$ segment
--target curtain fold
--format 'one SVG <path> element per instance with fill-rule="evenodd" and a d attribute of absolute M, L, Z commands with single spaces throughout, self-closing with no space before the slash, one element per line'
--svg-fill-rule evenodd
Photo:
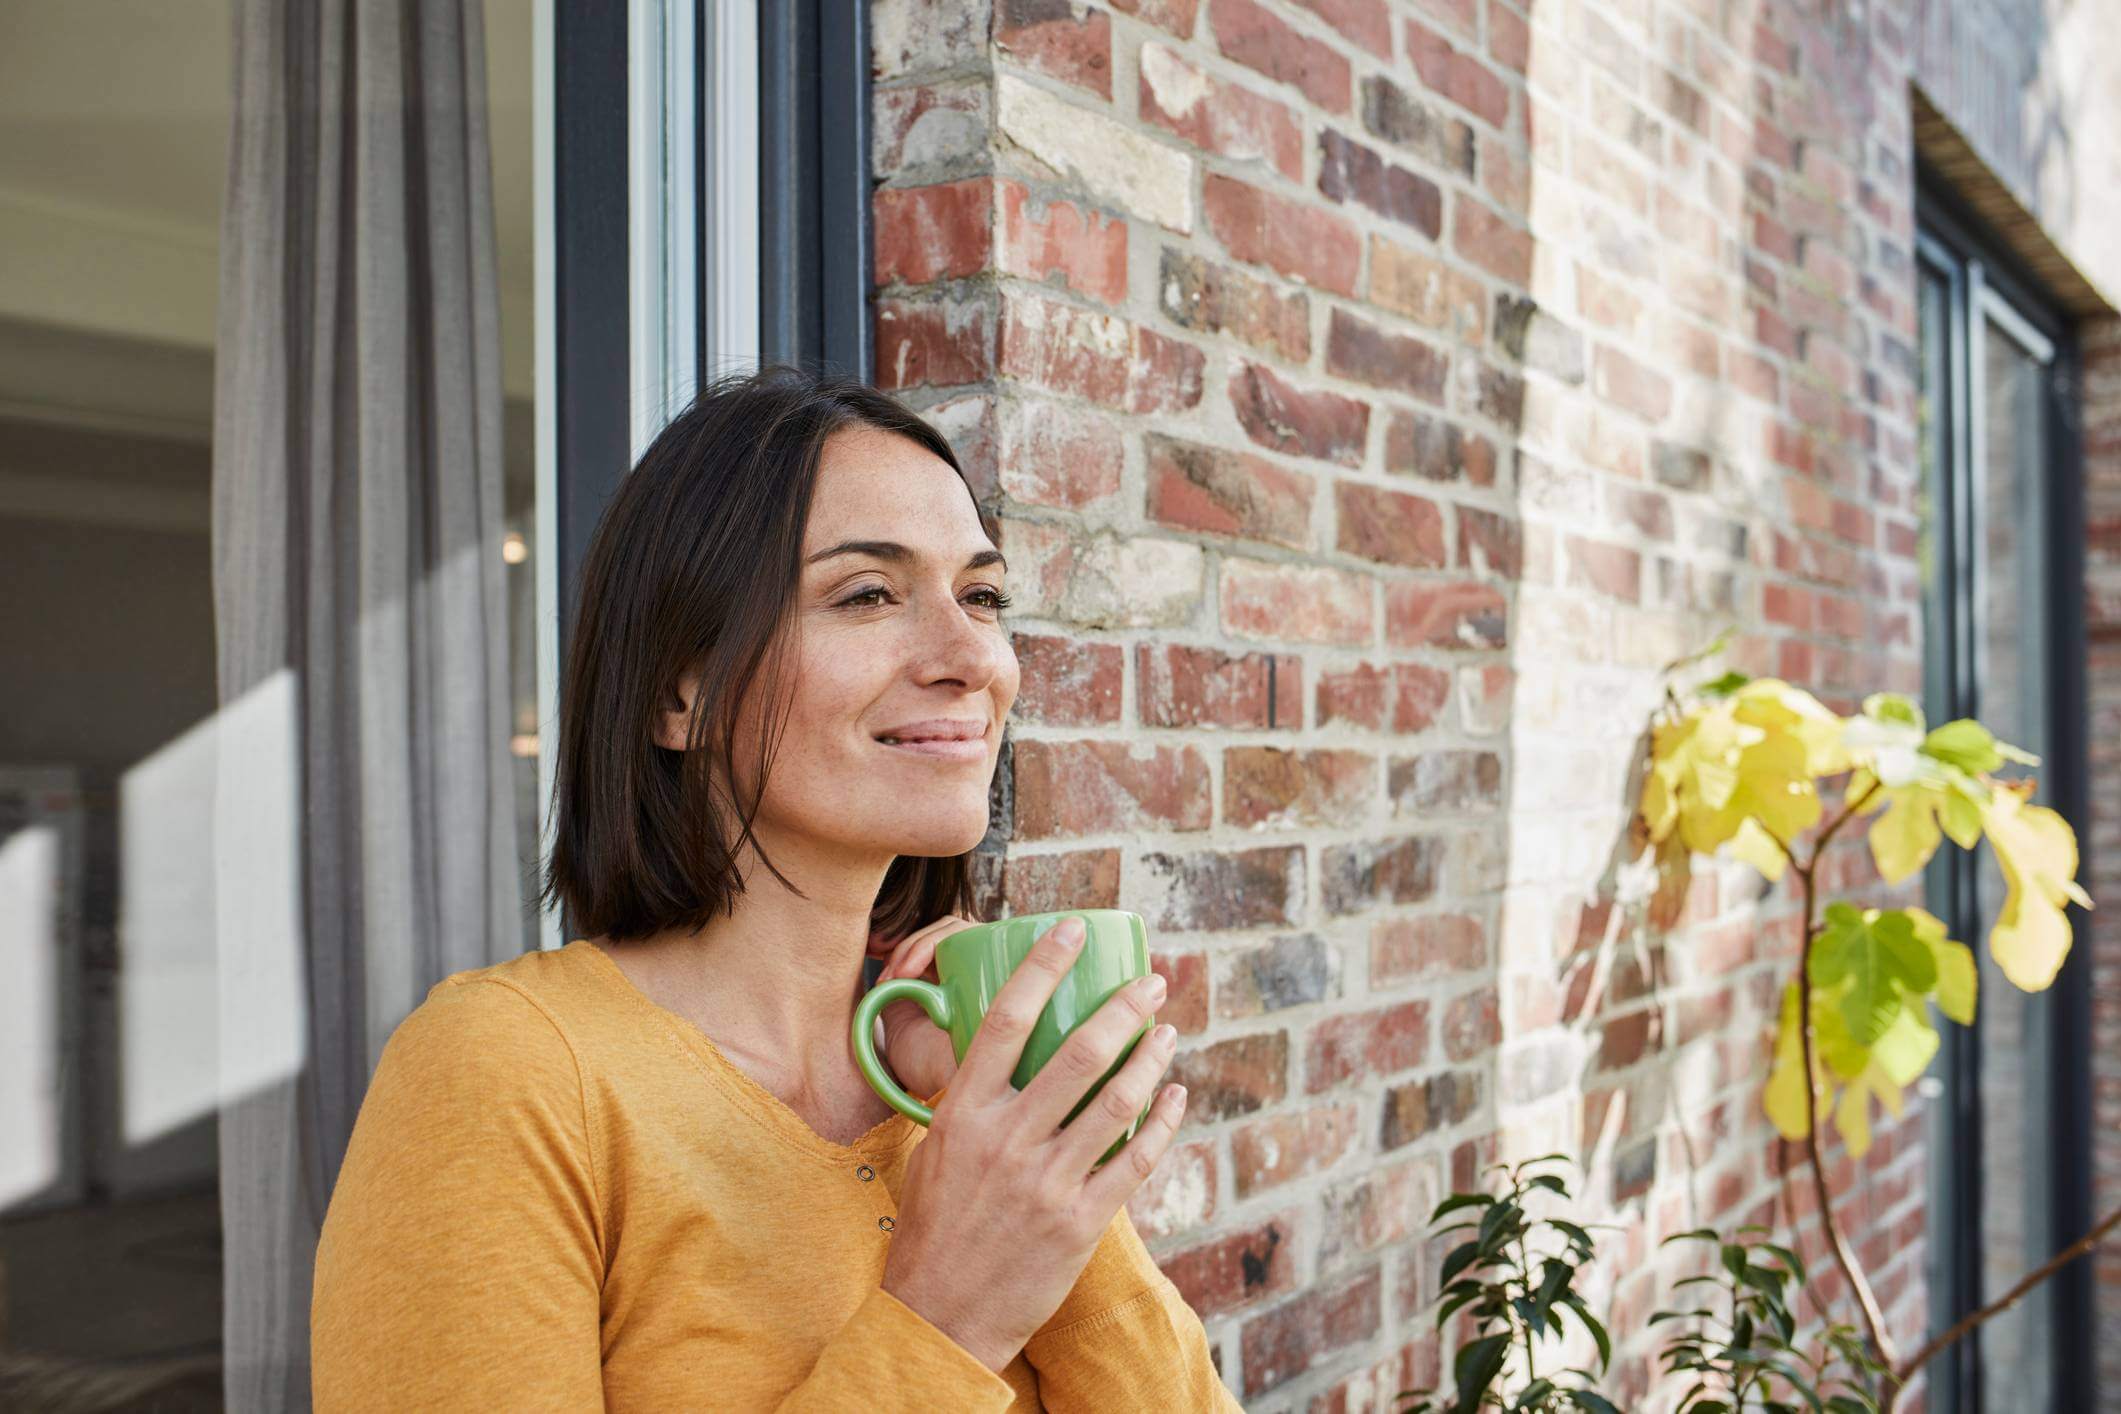
<path fill-rule="evenodd" d="M 521 952 L 521 910 L 508 744 L 507 608 L 503 584 L 500 338 L 481 9 L 466 0 L 236 0 L 234 121 L 223 216 L 214 441 L 214 589 L 222 712 L 215 818 L 221 980 L 221 1158 L 228 1407 L 237 1411 L 306 1408 L 308 1304 L 314 1243 L 354 1118 L 384 1040 L 436 979 Z"/>

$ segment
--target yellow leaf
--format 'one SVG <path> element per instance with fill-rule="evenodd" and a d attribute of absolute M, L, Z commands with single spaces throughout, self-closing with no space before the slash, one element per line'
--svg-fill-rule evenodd
<path fill-rule="evenodd" d="M 1736 719 L 1797 740 L 1804 751 L 1806 775 L 1815 777 L 1839 774 L 1852 765 L 1844 742 L 1845 722 L 1808 692 L 1775 678 L 1753 679 L 1731 696 Z"/>
<path fill-rule="evenodd" d="M 1673 742 L 1663 769 L 1676 807 L 1677 828 L 1689 850 L 1711 854 L 1735 833 L 1746 813 L 1735 801 L 1740 792 L 1742 759 L 1749 746 L 1763 738 L 1759 729 L 1738 725 L 1725 703 L 1695 710 L 1691 717 L 1691 730 Z"/>
<path fill-rule="evenodd" d="M 1978 987 L 1978 968 L 1971 948 L 1948 937 L 1946 924 L 1920 907 L 1904 910 L 1914 922 L 1916 937 L 1929 948 L 1936 962 L 1937 982 L 1932 996 L 1941 1011 L 1950 1019 L 1962 1025 L 1973 1025 Z"/>
<path fill-rule="evenodd" d="M 1905 1007 L 1870 1050 L 1871 1061 L 1865 1072 L 1873 1089 L 1886 1099 L 1895 1114 L 1899 1113 L 1899 1090 L 1919 1077 L 1933 1059 L 1940 1044 L 1940 1038 L 1927 1019 L 1926 1010 L 1918 1007 Z"/>
<path fill-rule="evenodd" d="M 1868 1117 L 1868 1096 L 1865 1077 L 1860 1077 L 1843 1091 L 1834 1111 L 1834 1122 L 1851 1156 L 1860 1160 L 1870 1147 L 1872 1137 Z"/>
<path fill-rule="evenodd" d="M 1976 787 L 1947 791 L 1941 802 L 1940 815 L 1945 833 L 1962 849 L 1972 849 L 1978 841 L 1982 827 L 1982 803 L 1976 796 L 1980 788 Z"/>
<path fill-rule="evenodd" d="M 1787 862 L 1787 855 L 1781 845 L 1764 830 L 1755 819 L 1747 817 L 1729 843 L 1729 853 L 1735 858 L 1752 866 L 1770 882 L 1777 882 L 1782 878 Z"/>
<path fill-rule="evenodd" d="M 1869 1100 L 1873 1095 L 1896 1118 L 1903 1112 L 1904 1087 L 1918 1077 L 1934 1056 L 1940 1039 L 1919 1009 L 1904 1008 L 1897 1019 L 1867 1052 L 1867 1060 L 1860 1073 L 1850 1078 L 1834 1109 L 1834 1123 L 1853 1157 L 1861 1158 L 1870 1146 L 1872 1135 L 1868 1112 Z M 1824 1015 L 1815 1002 L 1814 1012 L 1824 1021 Z"/>
<path fill-rule="evenodd" d="M 1880 876 L 1889 884 L 1898 883 L 1923 868 L 1942 842 L 1935 792 L 1918 786 L 1879 792 L 1890 802 L 1871 827 L 1867 839 Z"/>
<path fill-rule="evenodd" d="M 2051 984 L 2068 954 L 2073 935 L 2063 905 L 2072 902 L 2088 909 L 2092 902 L 2074 880 L 2078 857 L 2075 835 L 2066 821 L 2051 809 L 2028 803 L 2032 782 L 1999 785 L 1992 793 L 1982 822 L 2007 884 L 2006 899 L 1989 937 L 1990 953 L 2008 979 L 2024 991 L 2041 991 Z"/>
<path fill-rule="evenodd" d="M 1845 788 L 1845 800 L 1857 804 L 1857 814 L 1864 815 L 1875 813 L 1886 803 L 1883 792 L 1874 788 L 1879 784 L 1877 777 L 1867 767 L 1857 766 L 1851 772 Z"/>
<path fill-rule="evenodd" d="M 1661 841 L 1682 823 L 1682 812 L 1718 811 L 1728 800 L 1737 784 L 1737 760 L 1744 743 L 1759 733 L 1740 731 L 1725 703 L 1696 707 L 1677 720 L 1661 723 L 1653 730 L 1651 769 L 1645 781 L 1642 810 L 1653 843 Z M 1687 831 L 1689 847 L 1710 853 L 1723 841 L 1719 838 L 1703 845 L 1699 825 Z"/>
<path fill-rule="evenodd" d="M 1798 983 L 1793 979 L 1784 990 L 1772 1068 L 1763 1096 L 1764 1110 L 1780 1134 L 1787 1139 L 1803 1139 L 1810 1131 L 1807 1123 L 1802 1039 L 1798 1027 Z"/>
<path fill-rule="evenodd" d="M 1772 734 L 1742 750 L 1738 763 L 1739 784 L 1723 810 L 1734 817 L 1725 836 L 1735 835 L 1744 816 L 1751 815 L 1778 840 L 1790 841 L 1817 822 L 1822 809 L 1807 766 L 1805 746 L 1795 736 Z"/>

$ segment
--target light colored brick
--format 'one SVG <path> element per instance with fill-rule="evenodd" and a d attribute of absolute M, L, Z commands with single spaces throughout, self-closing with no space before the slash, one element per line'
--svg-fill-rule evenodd
<path fill-rule="evenodd" d="M 996 78 L 995 113 L 999 132 L 1021 150 L 1063 178 L 1078 182 L 1089 192 L 1171 230 L 1184 234 L 1193 228 L 1193 162 L 1184 153 L 1090 109 L 1072 103 L 1012 75 L 1002 74 Z"/>

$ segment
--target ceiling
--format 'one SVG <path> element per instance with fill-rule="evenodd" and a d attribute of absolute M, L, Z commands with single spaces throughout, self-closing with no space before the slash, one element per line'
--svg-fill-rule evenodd
<path fill-rule="evenodd" d="M 0 0 L 0 415 L 201 438 L 210 426 L 211 357 L 218 276 L 218 238 L 231 103 L 232 0 Z M 531 0 L 485 0 L 490 121 L 502 311 L 505 385 L 511 397 L 528 397 L 531 387 L 532 239 Z"/>

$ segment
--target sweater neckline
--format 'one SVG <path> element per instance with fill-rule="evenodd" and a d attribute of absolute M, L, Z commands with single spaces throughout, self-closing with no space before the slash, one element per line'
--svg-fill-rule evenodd
<path fill-rule="evenodd" d="M 709 1077 L 771 1134 L 818 1158 L 840 1166 L 854 1160 L 887 1156 L 909 1144 L 922 1126 L 895 1111 L 846 1145 L 824 1137 L 782 1100 L 736 1064 L 695 1023 L 665 1007 L 643 992 L 610 956 L 586 937 L 567 942 L 561 953 L 583 952 L 629 1006 L 656 1022 L 702 1064 Z"/>

